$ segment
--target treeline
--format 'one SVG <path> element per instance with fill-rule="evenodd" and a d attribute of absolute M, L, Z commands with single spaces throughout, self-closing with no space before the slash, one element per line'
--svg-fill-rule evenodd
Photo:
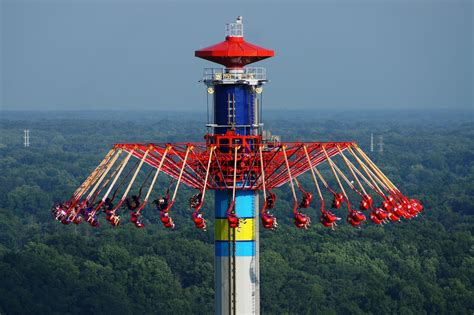
<path fill-rule="evenodd" d="M 183 189 L 175 209 L 176 231 L 165 231 L 153 209 L 147 207 L 144 213 L 146 228 L 139 230 L 129 224 L 127 214 L 121 227 L 115 229 L 106 224 L 96 230 L 86 224 L 79 226 L 64 226 L 50 218 L 49 209 L 53 201 L 66 199 L 102 158 L 114 142 L 141 141 L 167 142 L 189 140 L 200 141 L 204 132 L 200 121 L 190 120 L 178 125 L 165 119 L 143 125 L 139 123 L 108 120 L 55 120 L 0 121 L 0 314 L 82 314 L 86 313 L 143 314 L 209 314 L 214 312 L 212 194 L 208 195 L 203 212 L 210 221 L 207 232 L 195 230 L 185 200 L 194 192 Z M 268 121 L 269 128 L 285 140 L 356 140 L 367 151 L 370 133 L 384 134 L 384 154 L 374 153 L 370 155 L 403 192 L 424 201 L 426 213 L 413 221 L 381 227 L 368 225 L 356 230 L 344 223 L 333 232 L 316 223 L 307 231 L 296 230 L 291 223 L 290 191 L 286 187 L 277 192 L 278 200 L 275 212 L 281 222 L 279 231 L 261 231 L 261 300 L 263 314 L 355 314 L 362 313 L 383 314 L 392 313 L 415 314 L 469 314 L 474 311 L 473 272 L 474 154 L 473 131 L 470 123 L 439 124 L 435 122 L 418 125 L 397 122 L 369 123 L 362 119 L 346 122 L 331 120 L 317 121 L 316 117 L 302 121 L 289 121 L 278 118 Z M 32 131 L 31 148 L 22 148 L 21 130 L 26 122 Z M 317 204 L 307 211 L 317 221 Z M 304 186 L 312 189 L 310 178 L 300 180 Z M 164 190 L 168 180 L 161 178 L 160 187 Z"/>

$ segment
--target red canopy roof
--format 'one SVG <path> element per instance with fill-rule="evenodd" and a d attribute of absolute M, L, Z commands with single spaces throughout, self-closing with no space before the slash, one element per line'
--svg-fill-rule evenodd
<path fill-rule="evenodd" d="M 243 37 L 231 36 L 227 36 L 225 41 L 212 46 L 195 51 L 195 56 L 201 58 L 217 63 L 221 64 L 228 68 L 241 68 L 248 64 L 250 64 L 274 56 L 274 51 L 246 42 Z"/>

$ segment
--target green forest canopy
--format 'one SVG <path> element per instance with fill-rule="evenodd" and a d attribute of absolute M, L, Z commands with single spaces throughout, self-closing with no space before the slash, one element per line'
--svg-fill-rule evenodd
<path fill-rule="evenodd" d="M 201 141 L 204 131 L 201 120 L 190 115 L 177 116 L 184 123 L 175 124 L 170 116 L 142 121 L 120 117 L 107 119 L 98 114 L 82 113 L 75 119 L 34 117 L 28 120 L 2 118 L 0 125 L 0 314 L 101 313 L 130 314 L 213 313 L 213 255 L 212 194 L 208 194 L 204 210 L 210 222 L 208 232 L 195 229 L 185 202 L 194 191 L 182 189 L 175 208 L 176 231 L 166 231 L 159 222 L 156 212 L 147 207 L 144 213 L 146 228 L 141 230 L 126 222 L 116 229 L 104 224 L 97 230 L 85 224 L 80 226 L 64 226 L 50 218 L 49 209 L 54 201 L 67 199 L 115 142 L 144 142 Z M 384 136 L 384 153 L 370 153 L 376 163 L 403 192 L 424 202 L 426 213 L 413 221 L 379 227 L 369 224 L 357 230 L 344 223 L 333 232 L 316 223 L 307 231 L 296 230 L 291 223 L 290 191 L 286 188 L 280 190 L 275 212 L 281 227 L 275 232 L 261 230 L 261 303 L 263 313 L 326 314 L 338 313 L 469 314 L 474 311 L 474 245 L 472 236 L 474 207 L 474 133 L 471 122 L 443 121 L 426 118 L 417 122 L 386 119 L 383 123 L 362 116 L 343 121 L 330 117 L 321 118 L 316 115 L 292 120 L 276 115 L 266 121 L 267 127 L 287 141 L 298 140 L 327 141 L 355 140 L 367 152 L 370 133 Z M 22 131 L 27 126 L 31 131 L 31 148 L 22 148 Z M 307 212 L 317 218 L 317 204 Z M 308 178 L 303 177 L 302 184 L 312 188 Z M 159 184 L 164 188 L 168 183 L 163 177 Z"/>

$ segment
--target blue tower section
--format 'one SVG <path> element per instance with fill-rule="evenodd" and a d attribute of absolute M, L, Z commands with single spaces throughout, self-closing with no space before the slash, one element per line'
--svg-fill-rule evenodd
<path fill-rule="evenodd" d="M 256 115 L 255 111 L 257 101 L 256 94 L 253 87 L 245 84 L 226 84 L 224 85 L 215 85 L 214 102 L 214 120 L 215 124 L 222 127 L 217 127 L 213 130 L 215 134 L 225 134 L 228 129 L 234 130 L 237 135 L 249 135 L 252 130 L 252 126 L 256 124 Z"/>

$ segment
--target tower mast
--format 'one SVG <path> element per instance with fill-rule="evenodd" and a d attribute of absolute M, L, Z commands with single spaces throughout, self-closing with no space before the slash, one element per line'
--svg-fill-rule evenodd
<path fill-rule="evenodd" d="M 260 67 L 244 67 L 248 64 L 273 56 L 275 52 L 249 43 L 244 40 L 243 24 L 242 17 L 238 16 L 235 23 L 226 24 L 226 40 L 213 46 L 196 51 L 195 56 L 221 64 L 224 68 L 205 68 L 203 81 L 212 97 L 213 121 L 207 125 L 208 129 L 207 141 L 216 145 L 221 152 L 237 150 L 241 153 L 247 150 L 255 155 L 261 138 L 263 125 L 260 116 L 262 85 L 267 82 L 265 69 Z M 235 194 L 232 194 L 233 189 L 231 181 L 227 190 L 215 190 L 215 308 L 217 314 L 256 314 L 260 313 L 259 270 L 259 234 L 258 227 L 259 203 L 257 190 L 238 190 L 248 185 L 245 177 L 234 180 Z M 240 221 L 239 228 L 230 228 L 228 217 L 233 201 L 235 205 L 232 211 Z"/>

